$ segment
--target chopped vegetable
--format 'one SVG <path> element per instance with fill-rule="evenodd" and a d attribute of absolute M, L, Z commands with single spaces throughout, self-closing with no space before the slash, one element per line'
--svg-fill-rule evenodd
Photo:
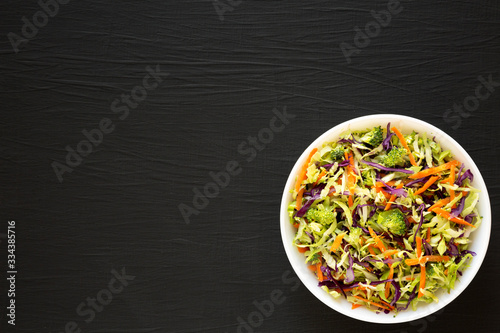
<path fill-rule="evenodd" d="M 396 208 L 397 209 L 387 210 L 380 213 L 378 217 L 378 224 L 382 226 L 382 228 L 389 231 L 393 234 L 400 236 L 406 234 L 407 230 L 406 222 L 405 221 L 405 217 L 401 210 Z"/>
<path fill-rule="evenodd" d="M 319 281 L 318 285 L 334 297 L 344 296 L 352 304 L 353 309 L 362 306 L 376 312 L 397 313 L 405 310 L 411 305 L 414 310 L 418 303 L 437 301 L 437 292 L 442 289 L 449 291 L 453 289 L 456 281 L 475 253 L 469 251 L 471 232 L 475 231 L 481 220 L 481 215 L 478 210 L 479 192 L 472 187 L 473 175 L 459 161 L 453 160 L 450 151 L 443 151 L 437 142 L 427 138 L 426 134 L 413 132 L 405 135 L 388 123 L 387 127 L 379 126 L 359 132 L 348 132 L 335 142 L 327 143 L 318 150 L 313 149 L 299 171 L 292 192 L 294 200 L 288 207 L 291 222 L 295 227 L 294 243 L 304 255 L 304 261 Z"/>

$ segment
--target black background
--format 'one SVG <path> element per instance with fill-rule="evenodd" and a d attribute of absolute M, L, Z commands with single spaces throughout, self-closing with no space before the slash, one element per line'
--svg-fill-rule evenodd
<path fill-rule="evenodd" d="M 57 14 L 15 53 L 8 37 L 9 32 L 22 36 L 23 16 L 31 20 L 40 7 L 36 1 L 2 1 L 0 6 L 1 134 L 0 233 L 7 233 L 7 221 L 16 220 L 16 327 L 6 325 L 6 299 L 2 298 L 2 332 L 63 332 L 67 322 L 75 321 L 83 332 L 117 332 L 140 333 L 173 332 L 238 332 L 238 316 L 247 320 L 256 309 L 254 303 L 269 300 L 272 291 L 281 290 L 282 301 L 254 332 L 347 332 L 383 330 L 387 332 L 492 332 L 498 330 L 499 266 L 498 224 L 493 223 L 489 251 L 479 273 L 465 292 L 438 314 L 412 323 L 383 326 L 356 321 L 327 308 L 301 285 L 295 289 L 295 276 L 284 252 L 279 231 L 279 205 L 286 178 L 299 155 L 320 134 L 339 123 L 358 116 L 381 113 L 397 113 L 420 118 L 446 131 L 466 149 L 476 162 L 488 186 L 494 219 L 499 213 L 499 87 L 459 124 L 444 112 L 474 93 L 480 75 L 500 83 L 500 7 L 498 1 L 402 1 L 402 11 L 347 63 L 339 46 L 343 41 L 352 44 L 356 26 L 362 28 L 373 19 L 369 12 L 387 9 L 387 1 L 236 1 L 220 18 L 211 0 L 159 1 L 72 1 L 60 7 Z M 229 160 L 239 161 L 242 171 L 186 225 L 177 205 L 183 203 L 192 205 L 193 191 L 210 181 L 209 171 L 222 171 Z M 64 163 L 67 144 L 75 149 L 85 130 L 95 129 L 102 118 L 110 118 L 115 127 L 89 155 L 59 182 L 51 165 L 55 160 Z M 88 324 L 75 312 L 78 305 L 108 286 L 114 269 L 136 277 Z M 149 66 L 170 74 L 122 121 L 111 109 L 111 102 L 141 84 Z M 248 163 L 237 146 L 269 125 L 275 107 L 296 117 Z M 6 239 L 0 239 L 2 276 L 6 275 Z M 2 295 L 7 287 L 2 277 Z"/>

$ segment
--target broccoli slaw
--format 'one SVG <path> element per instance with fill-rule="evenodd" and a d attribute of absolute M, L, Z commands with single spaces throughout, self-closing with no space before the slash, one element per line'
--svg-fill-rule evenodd
<path fill-rule="evenodd" d="M 288 208 L 291 223 L 296 227 L 295 246 L 304 253 L 306 262 L 319 280 L 319 286 L 335 298 L 343 296 L 351 303 L 353 309 L 363 305 L 376 312 L 397 313 L 411 306 L 415 310 L 418 303 L 438 301 L 436 294 L 441 289 L 450 292 L 459 276 L 475 254 L 468 250 L 469 236 L 482 222 L 477 207 L 480 192 L 471 185 L 473 174 L 461 163 L 453 159 L 450 150 L 443 150 L 437 142 L 423 133 L 414 132 L 404 135 L 389 123 L 385 129 L 379 126 L 364 131 L 344 133 L 338 141 L 324 144 L 320 149 L 313 149 L 299 172 L 292 193 L 293 199 Z"/>

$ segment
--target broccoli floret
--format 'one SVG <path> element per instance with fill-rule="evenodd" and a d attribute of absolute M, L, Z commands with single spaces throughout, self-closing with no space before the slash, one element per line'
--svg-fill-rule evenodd
<path fill-rule="evenodd" d="M 404 157 L 406 156 L 407 152 L 405 148 L 397 146 L 394 146 L 384 158 L 382 159 L 381 164 L 387 167 L 394 167 L 397 165 L 401 165 L 405 163 Z"/>
<path fill-rule="evenodd" d="M 366 143 L 374 147 L 375 147 L 379 146 L 382 142 L 384 138 L 383 137 L 383 132 L 382 128 L 379 126 L 372 129 L 372 130 L 361 137 L 361 141 Z"/>
<path fill-rule="evenodd" d="M 405 218 L 403 214 L 398 208 L 386 211 L 380 213 L 378 217 L 377 223 L 390 232 L 395 235 L 401 236 L 407 233 L 407 227 L 405 222 Z"/>
<path fill-rule="evenodd" d="M 306 218 L 310 221 L 316 222 L 324 225 L 326 224 L 330 224 L 336 221 L 336 214 L 332 211 L 322 205 L 318 205 L 317 207 L 311 208 L 307 211 Z"/>
<path fill-rule="evenodd" d="M 364 170 L 363 172 L 362 170 L 362 175 L 363 181 L 366 186 L 373 186 L 374 184 L 371 170 Z"/>
<path fill-rule="evenodd" d="M 337 160 L 341 160 L 344 156 L 344 152 L 345 150 L 343 146 L 339 145 L 338 145 L 330 152 L 332 160 L 337 161 Z"/>

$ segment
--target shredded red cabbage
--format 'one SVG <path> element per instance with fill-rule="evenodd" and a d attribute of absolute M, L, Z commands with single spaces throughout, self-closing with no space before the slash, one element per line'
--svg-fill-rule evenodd
<path fill-rule="evenodd" d="M 384 149 L 387 151 L 391 149 L 392 149 L 391 139 L 395 134 L 391 132 L 390 127 L 390 121 L 387 125 L 387 135 L 385 139 L 383 140 L 382 144 Z"/>
<path fill-rule="evenodd" d="M 390 304 L 392 306 L 394 306 L 399 299 L 400 299 L 401 295 L 401 290 L 399 284 L 395 281 L 391 281 L 391 283 L 394 287 L 395 288 L 395 292 L 392 300 Z"/>
<path fill-rule="evenodd" d="M 410 170 L 398 168 L 389 168 L 376 163 L 363 160 L 360 160 L 360 162 L 378 169 L 386 171 L 399 172 L 410 174 L 413 174 L 414 172 Z"/>
<path fill-rule="evenodd" d="M 451 210 L 451 216 L 454 217 L 458 217 L 462 213 L 465 203 L 465 197 L 462 197 L 462 198 L 458 206 L 455 208 Z"/>
<path fill-rule="evenodd" d="M 376 181 L 379 181 L 384 184 L 385 188 L 385 189 L 383 190 L 392 195 L 402 196 L 406 198 L 408 194 L 407 193 L 405 190 L 401 188 L 401 189 L 394 188 L 390 186 L 380 179 Z"/>
<path fill-rule="evenodd" d="M 456 179 L 455 184 L 459 185 L 457 186 L 462 186 L 463 182 L 468 178 L 470 182 L 472 182 L 474 177 L 473 176 L 472 172 L 468 169 Z"/>
<path fill-rule="evenodd" d="M 349 261 L 349 266 L 347 270 L 346 269 L 346 274 L 345 283 L 350 283 L 354 281 L 355 277 L 353 267 L 353 259 L 350 253 L 348 253 Z"/>

